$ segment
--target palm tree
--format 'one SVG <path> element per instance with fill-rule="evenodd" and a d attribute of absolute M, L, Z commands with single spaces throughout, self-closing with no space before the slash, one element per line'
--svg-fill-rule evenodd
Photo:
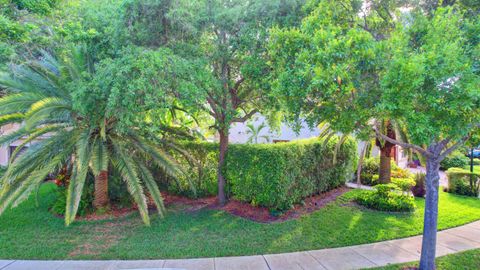
<path fill-rule="evenodd" d="M 263 138 L 266 142 L 269 142 L 270 141 L 270 137 L 266 135 L 264 135 L 260 136 L 261 131 L 267 127 L 265 123 L 263 121 L 259 126 L 255 127 L 252 123 L 247 124 L 247 134 L 250 134 L 250 136 L 247 141 L 247 143 L 253 143 L 258 144 L 258 140 L 259 138 Z"/>
<path fill-rule="evenodd" d="M 178 174 L 179 167 L 162 148 L 149 141 L 135 128 L 118 129 L 116 118 L 107 116 L 101 105 L 87 115 L 83 115 L 74 108 L 70 88 L 79 84 L 85 74 L 93 74 L 93 66 L 86 55 L 80 49 L 76 49 L 64 60 L 58 60 L 46 53 L 42 58 L 13 68 L 11 76 L 3 76 L 0 80 L 0 86 L 6 88 L 9 94 L 0 99 L 0 126 L 15 123 L 19 124 L 19 129 L 7 135 L 0 137 L 0 144 L 7 145 L 16 140 L 23 138 L 23 142 L 12 155 L 7 171 L 0 180 L 0 214 L 9 206 L 15 207 L 29 196 L 31 192 L 39 187 L 48 174 L 55 172 L 70 164 L 71 176 L 68 186 L 65 219 L 66 226 L 74 221 L 87 175 L 90 171 L 95 176 L 94 207 L 98 209 L 108 207 L 108 170 L 113 167 L 118 172 L 126 183 L 129 192 L 137 205 L 144 223 L 148 225 L 149 220 L 145 187 L 156 205 L 159 214 L 163 216 L 164 206 L 160 192 L 152 174 L 147 167 L 146 160 L 152 160 L 168 174 L 174 176 Z M 17 152 L 26 144 L 33 141 L 37 142 L 22 153 Z M 39 137 L 46 134 L 45 138 Z"/>

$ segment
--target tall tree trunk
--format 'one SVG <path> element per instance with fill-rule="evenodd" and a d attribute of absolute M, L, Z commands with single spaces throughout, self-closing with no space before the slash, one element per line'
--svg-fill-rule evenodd
<path fill-rule="evenodd" d="M 221 206 L 225 205 L 226 201 L 226 196 L 225 189 L 226 181 L 223 172 L 225 165 L 225 160 L 228 148 L 229 133 L 228 129 L 219 130 L 220 141 L 219 144 L 219 152 L 218 169 L 217 173 L 218 183 L 218 201 Z"/>
<path fill-rule="evenodd" d="M 395 145 L 387 141 L 383 142 L 383 145 L 377 138 L 376 144 L 380 149 L 380 155 L 379 178 L 379 183 L 385 184 L 391 182 L 391 164 L 392 150 Z M 386 127 L 386 134 L 389 138 L 396 139 L 396 135 L 393 126 L 390 121 L 386 121 L 385 125 Z"/>
<path fill-rule="evenodd" d="M 102 171 L 96 176 L 95 177 L 95 184 L 94 197 L 93 206 L 97 209 L 103 208 L 108 206 L 109 202 L 108 189 L 108 171 Z"/>
<path fill-rule="evenodd" d="M 379 183 L 385 184 L 390 182 L 391 180 L 391 147 L 383 147 L 381 148 L 380 149 L 380 156 L 379 177 Z"/>
<path fill-rule="evenodd" d="M 439 180 L 440 178 L 439 173 L 440 161 L 437 159 L 438 155 L 434 155 L 434 157 L 428 157 L 426 163 L 426 197 L 424 219 L 424 224 L 422 246 L 420 265 L 420 270 L 435 270 L 436 239 L 437 235 L 438 201 L 439 193 Z"/>

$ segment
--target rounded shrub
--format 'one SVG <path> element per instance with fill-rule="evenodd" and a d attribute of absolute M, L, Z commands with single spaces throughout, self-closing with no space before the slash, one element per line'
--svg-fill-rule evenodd
<path fill-rule="evenodd" d="M 454 167 L 461 168 L 462 168 L 469 164 L 469 158 L 467 157 L 462 153 L 458 151 L 453 152 L 453 153 L 443 159 L 440 164 L 440 168 L 443 170 L 447 170 Z"/>

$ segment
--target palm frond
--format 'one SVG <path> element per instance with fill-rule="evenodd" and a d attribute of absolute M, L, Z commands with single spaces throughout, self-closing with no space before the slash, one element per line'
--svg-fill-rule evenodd
<path fill-rule="evenodd" d="M 15 113 L 22 113 L 27 111 L 32 104 L 45 97 L 36 93 L 20 93 L 18 94 L 13 94 L 5 96 L 0 99 L 0 115 L 10 114 Z"/>
<path fill-rule="evenodd" d="M 47 126 L 44 126 L 39 128 L 32 132 L 30 132 L 30 135 L 25 139 L 24 139 L 22 143 L 16 147 L 16 148 L 11 154 L 10 158 L 9 163 L 13 162 L 13 161 L 21 150 L 28 144 L 39 137 L 47 133 L 56 131 L 64 128 L 64 126 L 60 125 L 51 125 Z"/>
<path fill-rule="evenodd" d="M 145 194 L 139 178 L 137 168 L 132 158 L 124 152 L 123 147 L 113 139 L 111 140 L 115 153 L 111 159 L 114 166 L 121 175 L 127 185 L 127 189 L 134 199 L 136 203 L 141 216 L 144 223 L 148 226 L 150 225 L 150 222 L 148 214 L 148 209 Z"/>
<path fill-rule="evenodd" d="M 90 162 L 90 167 L 91 167 L 94 174 L 94 175 L 98 175 L 101 171 L 105 171 L 108 169 L 109 159 L 109 153 L 107 147 L 105 143 L 102 139 L 98 138 L 97 138 L 94 143 L 93 151 Z"/>
<path fill-rule="evenodd" d="M 76 153 L 74 165 L 70 182 L 68 186 L 66 204 L 65 219 L 65 223 L 68 227 L 75 219 L 85 182 L 88 171 L 88 165 L 92 155 L 90 140 L 90 132 L 84 131 L 80 136 L 76 144 Z"/>
<path fill-rule="evenodd" d="M 22 122 L 25 116 L 23 113 L 11 113 L 13 114 L 9 114 L 1 116 L 0 117 L 0 126 L 2 126 L 13 123 L 17 123 Z"/>
<path fill-rule="evenodd" d="M 156 164 L 158 166 L 164 170 L 167 174 L 173 177 L 177 176 L 182 172 L 180 167 L 170 156 L 157 146 L 150 143 L 141 137 L 130 131 L 129 136 L 130 140 L 136 148 L 152 157 Z"/>
<path fill-rule="evenodd" d="M 48 97 L 35 102 L 25 114 L 26 119 L 25 124 L 26 128 L 28 129 L 36 125 L 45 119 L 48 119 L 50 116 L 59 111 L 66 111 L 68 112 L 71 108 L 69 103 L 65 99 L 54 97 Z"/>
<path fill-rule="evenodd" d="M 163 199 L 157 184 L 153 176 L 146 166 L 141 162 L 137 162 L 137 165 L 142 176 L 143 181 L 149 192 L 157 208 L 158 213 L 162 217 L 164 216 L 165 208 L 163 201 Z"/>

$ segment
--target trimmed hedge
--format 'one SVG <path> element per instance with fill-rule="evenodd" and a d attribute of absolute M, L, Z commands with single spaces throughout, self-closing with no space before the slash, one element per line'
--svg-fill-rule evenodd
<path fill-rule="evenodd" d="M 448 192 L 455 193 L 460 195 L 464 195 L 478 197 L 480 188 L 480 173 L 476 172 L 471 172 L 467 170 L 460 168 L 451 168 L 447 171 L 448 181 Z"/>
<path fill-rule="evenodd" d="M 348 138 L 338 151 L 336 164 L 333 163 L 334 153 L 338 138 L 334 137 L 326 145 L 317 138 L 274 144 L 229 144 L 225 174 L 227 181 L 226 191 L 230 196 L 242 201 L 276 210 L 285 210 L 302 201 L 305 197 L 330 190 L 343 184 L 351 178 L 357 161 L 357 149 L 356 140 Z M 218 155 L 218 144 L 205 142 L 198 143 L 190 142 L 184 144 L 184 147 L 195 160 L 195 164 L 190 164 L 183 158 L 179 159 L 186 169 L 186 174 L 176 182 L 170 180 L 167 187 L 170 192 L 190 196 L 195 196 L 188 187 L 188 180 L 196 187 L 196 197 L 216 195 L 217 189 L 217 182 L 216 175 Z"/>
<path fill-rule="evenodd" d="M 447 170 L 454 167 L 461 168 L 469 164 L 470 163 L 470 159 L 463 154 L 463 153 L 459 151 L 456 151 L 451 154 L 443 159 L 440 163 L 440 169 L 445 170 Z"/>
<path fill-rule="evenodd" d="M 334 152 L 338 138 L 330 140 L 326 146 L 319 138 L 300 140 L 292 142 L 275 144 L 254 144 L 234 145 L 230 148 L 227 158 L 228 163 L 226 176 L 230 186 L 232 194 L 236 199 L 277 210 L 286 210 L 306 197 L 327 191 L 342 185 L 351 178 L 356 164 L 357 152 L 356 142 L 352 139 L 348 139 L 338 151 L 336 164 L 334 164 Z"/>

